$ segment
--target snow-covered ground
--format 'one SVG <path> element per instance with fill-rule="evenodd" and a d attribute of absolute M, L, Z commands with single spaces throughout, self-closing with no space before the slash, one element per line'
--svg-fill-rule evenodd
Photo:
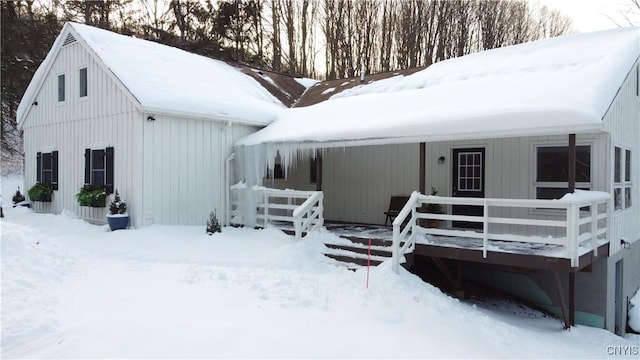
<path fill-rule="evenodd" d="M 222 233 L 207 237 L 204 227 L 170 226 L 152 226 L 143 229 L 109 232 L 105 226 L 90 225 L 68 212 L 59 215 L 37 214 L 26 208 L 10 208 L 10 198 L 22 181 L 19 177 L 2 177 L 2 190 L 6 216 L 1 223 L 2 241 L 2 358 L 435 358 L 638 358 L 640 337 L 621 338 L 603 330 L 581 326 L 563 332 L 560 321 L 512 306 L 472 305 L 451 298 L 408 272 L 393 273 L 387 263 L 371 270 L 369 288 L 365 288 L 367 268 L 352 272 L 323 256 L 320 239 L 331 234 L 316 234 L 299 241 L 276 230 L 255 230 L 224 228 Z"/>

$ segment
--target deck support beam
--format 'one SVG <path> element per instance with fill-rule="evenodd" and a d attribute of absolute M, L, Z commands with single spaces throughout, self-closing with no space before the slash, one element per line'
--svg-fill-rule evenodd
<path fill-rule="evenodd" d="M 560 277 L 559 272 L 554 270 L 553 273 L 554 277 L 559 298 L 561 311 L 563 322 L 563 328 L 566 330 L 571 327 L 571 320 L 570 320 L 565 301 L 564 292 L 562 286 Z"/>
<path fill-rule="evenodd" d="M 422 194 L 426 194 L 426 163 L 425 165 L 426 157 L 426 144 L 422 141 L 419 145 L 419 192 Z"/>
<path fill-rule="evenodd" d="M 575 193 L 576 177 L 576 134 L 569 134 L 569 138 L 568 140 L 569 144 L 568 149 L 568 193 Z"/>
<path fill-rule="evenodd" d="M 430 257 L 435 265 L 439 269 L 449 282 L 453 286 L 456 291 L 461 289 L 460 271 L 458 267 L 458 276 L 454 276 L 454 275 L 441 258 L 435 257 Z"/>
<path fill-rule="evenodd" d="M 569 310 L 569 319 L 571 326 L 575 326 L 575 273 L 573 272 L 569 272 L 569 306 L 568 304 Z"/>

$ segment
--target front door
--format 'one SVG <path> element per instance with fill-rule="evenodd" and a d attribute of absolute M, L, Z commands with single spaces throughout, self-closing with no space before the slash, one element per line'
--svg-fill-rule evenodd
<path fill-rule="evenodd" d="M 452 197 L 466 197 L 483 198 L 485 195 L 484 189 L 485 185 L 485 148 L 461 148 L 453 150 L 453 172 Z M 479 206 L 452 205 L 452 213 L 455 215 L 464 215 L 483 216 L 483 208 Z M 471 222 L 453 221 L 453 227 L 473 229 L 482 229 L 482 222 Z"/>

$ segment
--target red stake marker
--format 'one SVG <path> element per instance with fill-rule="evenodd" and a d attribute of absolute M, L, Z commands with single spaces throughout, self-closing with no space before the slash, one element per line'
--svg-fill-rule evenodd
<path fill-rule="evenodd" d="M 366 286 L 367 290 L 369 286 L 369 278 L 370 268 L 371 250 L 371 242 L 372 242 L 371 238 L 369 238 L 368 245 L 368 251 L 367 270 Z"/>

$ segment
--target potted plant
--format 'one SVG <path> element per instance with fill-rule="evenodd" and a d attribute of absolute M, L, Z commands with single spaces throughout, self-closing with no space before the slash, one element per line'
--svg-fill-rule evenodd
<path fill-rule="evenodd" d="M 82 187 L 76 195 L 76 198 L 80 206 L 100 207 L 104 207 L 106 204 L 106 190 L 104 186 L 98 186 L 86 185 Z"/>
<path fill-rule="evenodd" d="M 443 208 L 441 204 L 430 203 L 422 207 L 423 212 L 437 214 L 443 214 L 445 213 Z M 433 228 L 438 228 L 440 220 L 436 219 L 427 219 L 427 223 L 428 227 Z M 433 196 L 437 196 L 438 192 L 433 186 L 431 189 L 431 195 Z"/>
<path fill-rule="evenodd" d="M 16 192 L 13 196 L 12 199 L 13 203 L 13 207 L 15 207 L 20 203 L 26 200 L 23 194 L 21 194 L 19 186 Z"/>
<path fill-rule="evenodd" d="M 28 191 L 29 198 L 33 201 L 46 202 L 51 202 L 52 198 L 53 188 L 48 184 L 37 183 L 31 187 Z M 18 195 L 18 193 L 15 194 Z"/>
<path fill-rule="evenodd" d="M 125 201 L 121 199 L 117 190 L 116 190 L 112 200 L 111 200 L 109 208 L 109 213 L 107 216 L 108 223 L 111 230 L 112 231 L 123 229 L 127 229 L 129 221 L 129 216 L 127 212 L 127 206 Z"/>

